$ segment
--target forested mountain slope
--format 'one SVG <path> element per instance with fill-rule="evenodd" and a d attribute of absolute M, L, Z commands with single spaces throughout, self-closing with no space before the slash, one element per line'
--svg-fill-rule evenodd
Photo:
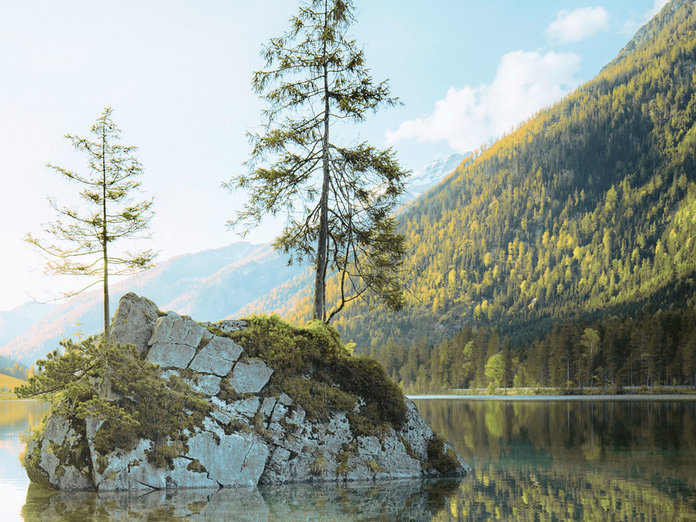
<path fill-rule="evenodd" d="M 382 347 L 389 338 L 402 344 L 422 337 L 434 342 L 471 325 L 484 325 L 511 339 L 512 348 L 545 335 L 558 322 L 571 316 L 592 320 L 600 316 L 693 307 L 696 256 L 696 14 L 693 1 L 671 1 L 597 77 L 520 126 L 517 130 L 479 153 L 473 161 L 462 165 L 444 182 L 413 202 L 400 216 L 401 229 L 408 239 L 409 252 L 403 276 L 409 305 L 398 315 L 362 304 L 348 307 L 336 323 L 345 340 L 356 340 L 359 349 Z M 299 319 L 309 310 L 306 298 L 291 311 L 288 306 L 277 308 L 282 314 Z"/>

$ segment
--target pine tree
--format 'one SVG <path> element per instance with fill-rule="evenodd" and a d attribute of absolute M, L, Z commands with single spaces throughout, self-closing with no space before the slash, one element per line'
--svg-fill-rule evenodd
<path fill-rule="evenodd" d="M 229 226 L 246 225 L 246 232 L 266 215 L 287 212 L 288 221 L 282 233 L 274 242 L 275 248 L 290 256 L 290 261 L 313 260 L 315 275 L 313 317 L 327 322 L 351 300 L 371 294 L 376 295 L 395 310 L 404 304 L 398 273 L 404 252 L 404 238 L 396 232 L 392 212 L 404 187 L 405 172 L 400 168 L 391 149 L 379 150 L 365 142 L 352 146 L 341 145 L 351 131 L 348 122 L 362 122 L 368 112 L 397 102 L 390 94 L 386 82 L 374 83 L 365 64 L 364 53 L 346 33 L 354 20 L 352 0 L 309 0 L 301 6 L 287 33 L 271 40 L 264 50 L 266 69 L 254 73 L 253 88 L 269 104 L 265 113 L 264 134 L 251 134 L 252 151 L 247 162 L 251 172 L 233 178 L 226 186 L 231 189 L 249 189 L 250 199 Z M 338 272 L 338 303 L 331 311 L 327 310 L 326 279 L 330 272 Z"/>
<path fill-rule="evenodd" d="M 152 199 L 133 203 L 131 196 L 141 185 L 136 179 L 144 170 L 133 154 L 137 147 L 119 145 L 120 130 L 111 118 L 112 109 L 107 107 L 91 128 L 94 141 L 69 134 L 65 136 L 77 151 L 87 153 L 89 173 L 85 175 L 51 164 L 47 165 L 67 178 L 81 185 L 80 198 L 86 202 L 86 209 L 59 206 L 54 199 L 49 198 L 49 203 L 59 216 L 55 221 L 46 225 L 45 232 L 56 239 L 54 244 L 27 234 L 25 239 L 40 249 L 48 258 L 46 269 L 51 273 L 84 276 L 94 279 L 89 285 L 75 292 L 65 293 L 64 298 L 76 295 L 99 283 L 103 283 L 104 315 L 104 332 L 107 339 L 109 335 L 109 294 L 108 279 L 110 275 L 127 275 L 150 267 L 156 254 L 151 250 L 113 254 L 109 247 L 114 241 L 135 236 L 150 226 Z"/>

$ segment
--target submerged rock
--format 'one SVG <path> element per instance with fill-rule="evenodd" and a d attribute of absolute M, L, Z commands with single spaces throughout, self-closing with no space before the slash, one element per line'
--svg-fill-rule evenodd
<path fill-rule="evenodd" d="M 161 315 L 152 301 L 127 293 L 119 304 L 113 323 L 113 340 L 134 344 L 141 358 L 125 359 L 122 365 L 89 378 L 89 403 L 63 402 L 49 414 L 45 427 L 30 440 L 24 462 L 31 480 L 59 489 L 134 490 L 234 487 L 317 481 L 344 481 L 463 476 L 470 470 L 450 444 L 434 433 L 417 410 L 374 361 L 350 355 L 341 344 L 335 331 L 325 326 L 297 329 L 273 318 L 202 325 L 172 312 Z M 154 375 L 155 386 L 141 390 L 147 375 Z M 121 376 L 128 386 L 115 380 L 119 368 L 130 373 Z M 173 424 L 165 412 L 178 413 L 180 420 Z M 114 408 L 127 413 L 114 416 Z"/>

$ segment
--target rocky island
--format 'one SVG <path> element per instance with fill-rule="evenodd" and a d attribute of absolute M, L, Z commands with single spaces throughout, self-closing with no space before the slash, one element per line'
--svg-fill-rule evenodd
<path fill-rule="evenodd" d="M 114 490 L 229 487 L 319 481 L 345 481 L 464 476 L 471 470 L 446 440 L 434 433 L 413 405 L 374 360 L 352 354 L 333 328 L 316 321 L 298 329 L 275 317 L 253 317 L 247 320 L 200 323 L 172 312 L 163 313 L 148 299 L 129 293 L 121 299 L 111 324 L 110 344 L 93 337 L 77 345 L 66 341 L 64 354 L 54 352 L 41 364 L 60 377 L 31 383 L 24 395 L 61 390 L 43 424 L 32 435 L 22 460 L 31 480 L 60 490 Z"/>

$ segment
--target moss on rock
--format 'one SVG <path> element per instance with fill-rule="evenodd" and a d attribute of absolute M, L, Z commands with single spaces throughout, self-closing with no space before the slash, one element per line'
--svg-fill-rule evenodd
<path fill-rule="evenodd" d="M 213 327 L 211 333 L 228 336 L 244 348 L 249 357 L 259 357 L 274 370 L 265 393 L 285 392 L 295 400 L 306 412 L 309 419 L 325 419 L 333 411 L 352 411 L 359 405 L 359 412 L 352 415 L 351 428 L 357 428 L 360 434 L 373 435 L 385 422 L 398 430 L 405 423 L 407 410 L 404 396 L 400 389 L 388 376 L 381 365 L 373 359 L 357 356 L 341 342 L 340 335 L 334 328 L 319 321 L 312 321 L 303 327 L 293 326 L 275 316 L 260 315 L 244 319 L 248 326 L 244 329 L 227 333 Z"/>

